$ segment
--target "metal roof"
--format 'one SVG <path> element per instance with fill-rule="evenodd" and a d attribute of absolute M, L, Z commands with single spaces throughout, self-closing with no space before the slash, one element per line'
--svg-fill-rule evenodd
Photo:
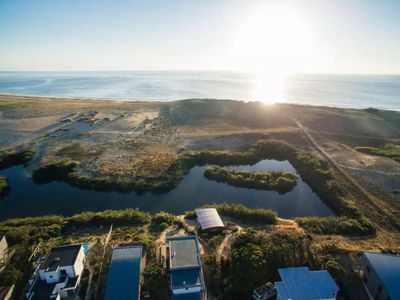
<path fill-rule="evenodd" d="M 378 275 L 386 290 L 391 298 L 392 299 L 400 299 L 400 256 L 390 254 L 369 252 L 364 252 L 364 255 Z"/>
<path fill-rule="evenodd" d="M 299 267 L 297 268 L 292 268 L 278 269 L 282 281 L 278 282 L 275 282 L 275 286 L 278 292 L 279 299 L 286 300 L 299 300 L 322 299 L 330 299 L 334 298 L 339 289 L 338 287 L 330 275 L 326 270 L 316 271 L 310 271 L 308 267 Z"/>
<path fill-rule="evenodd" d="M 169 253 L 170 269 L 191 268 L 196 267 L 200 267 L 200 260 L 199 253 L 198 244 L 196 236 L 186 236 L 184 237 L 168 238 L 167 240 L 169 244 Z"/>
<path fill-rule="evenodd" d="M 58 267 L 74 265 L 79 252 L 82 246 L 81 244 L 77 244 L 73 245 L 68 245 L 53 247 L 48 254 L 44 262 L 41 266 L 40 269 L 47 271 L 55 271 Z"/>
<path fill-rule="evenodd" d="M 140 270 L 142 253 L 143 249 L 141 245 L 134 245 L 130 246 L 119 246 L 113 249 L 113 251 L 106 284 L 105 300 L 109 300 L 128 299 L 135 300 L 139 299 Z"/>
<path fill-rule="evenodd" d="M 205 230 L 211 228 L 224 227 L 224 225 L 216 209 L 214 208 L 206 208 L 202 209 L 196 210 L 197 218 L 199 223 L 202 230 Z"/>

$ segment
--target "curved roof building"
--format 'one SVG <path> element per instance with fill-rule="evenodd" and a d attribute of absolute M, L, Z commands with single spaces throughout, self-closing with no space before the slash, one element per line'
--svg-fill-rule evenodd
<path fill-rule="evenodd" d="M 220 228 L 224 227 L 224 225 L 216 209 L 214 208 L 206 208 L 197 210 L 196 209 L 197 221 L 201 229 L 204 230 Z"/>

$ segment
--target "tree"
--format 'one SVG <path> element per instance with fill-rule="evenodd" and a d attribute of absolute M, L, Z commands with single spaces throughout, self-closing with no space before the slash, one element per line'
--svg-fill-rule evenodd
<path fill-rule="evenodd" d="M 150 299 L 163 299 L 163 293 L 165 285 L 165 278 L 163 277 L 162 270 L 162 265 L 159 263 L 153 263 L 146 266 L 143 272 L 144 282 L 143 289 L 149 292 L 150 296 Z"/>

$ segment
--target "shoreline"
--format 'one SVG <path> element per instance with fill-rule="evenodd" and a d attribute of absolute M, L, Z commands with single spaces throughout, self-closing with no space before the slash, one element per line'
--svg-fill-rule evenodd
<path fill-rule="evenodd" d="M 400 112 L 400 108 L 396 109 L 390 109 L 379 107 L 351 107 L 343 106 L 323 105 L 319 105 L 290 102 L 284 102 L 266 103 L 262 101 L 252 100 L 247 100 L 249 101 L 235 99 L 201 98 L 193 98 L 177 99 L 173 100 L 169 99 L 149 99 L 127 98 L 112 98 L 82 97 L 60 96 L 51 96 L 20 94 L 0 93 L 0 100 L 10 100 L 3 98 L 10 97 L 21 98 L 21 100 L 26 100 L 49 101 L 53 100 L 60 101 L 86 102 L 101 103 L 154 103 L 152 104 L 173 103 L 183 101 L 220 101 L 234 101 L 248 103 L 257 103 L 264 104 L 268 106 L 275 105 L 282 105 L 295 106 L 330 109 L 352 110 L 363 111 L 369 109 L 373 109 L 391 112 Z"/>

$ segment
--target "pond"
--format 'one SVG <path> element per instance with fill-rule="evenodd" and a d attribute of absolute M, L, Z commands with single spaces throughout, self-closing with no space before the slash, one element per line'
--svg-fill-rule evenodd
<path fill-rule="evenodd" d="M 163 194 L 154 194 L 149 192 L 141 194 L 135 192 L 125 193 L 84 190 L 71 186 L 63 182 L 53 182 L 41 185 L 37 185 L 26 175 L 22 166 L 16 166 L 0 171 L 0 175 L 4 175 L 8 178 L 11 189 L 10 193 L 0 200 L 0 219 L 51 214 L 72 215 L 84 211 L 98 211 L 108 209 L 140 208 L 140 210 L 153 212 L 164 211 L 179 214 L 208 203 L 240 203 L 252 208 L 265 208 L 275 210 L 280 217 L 287 218 L 306 216 L 329 216 L 334 214 L 310 188 L 310 187 L 299 178 L 297 184 L 293 190 L 282 195 L 275 191 L 267 191 L 236 187 L 206 179 L 203 175 L 206 166 L 198 167 L 193 167 L 176 188 Z M 263 160 L 253 165 L 234 166 L 230 167 L 239 170 L 274 171 L 288 171 L 296 173 L 296 169 L 287 161 Z"/>

